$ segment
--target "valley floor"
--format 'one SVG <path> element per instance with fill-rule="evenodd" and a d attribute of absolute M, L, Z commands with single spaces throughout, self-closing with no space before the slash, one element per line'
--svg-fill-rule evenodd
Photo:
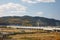
<path fill-rule="evenodd" d="M 8 28 L 0 28 L 0 40 L 60 40 L 60 32 L 56 32 L 52 31 L 54 32 L 50 31 L 49 33 L 49 31 L 41 30 L 31 29 L 33 30 L 29 29 L 20 29 Z"/>

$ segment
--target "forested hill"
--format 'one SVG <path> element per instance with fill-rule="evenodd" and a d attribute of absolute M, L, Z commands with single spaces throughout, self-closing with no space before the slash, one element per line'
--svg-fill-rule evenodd
<path fill-rule="evenodd" d="M 0 17 L 0 25 L 15 25 L 28 26 L 60 26 L 60 20 L 50 19 L 42 17 L 37 17 L 25 16 L 7 16 L 5 17 Z"/>

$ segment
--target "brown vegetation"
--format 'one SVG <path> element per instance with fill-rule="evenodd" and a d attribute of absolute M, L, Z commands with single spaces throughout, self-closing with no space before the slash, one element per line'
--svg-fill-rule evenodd
<path fill-rule="evenodd" d="M 24 29 L 19 29 L 7 28 L 0 28 L 0 29 L 4 29 L 2 30 L 0 30 L 1 33 L 2 31 L 5 32 L 13 32 L 15 34 L 11 34 L 7 35 L 9 36 L 5 35 L 7 37 L 3 38 L 5 37 L 1 38 L 4 40 L 60 40 L 60 32 L 46 32 L 42 30 L 34 30 L 36 29 L 32 30 L 34 29 L 29 30 L 31 29 L 26 29 L 22 30 Z M 0 40 L 1 40 L 1 39 L 0 38 Z"/>

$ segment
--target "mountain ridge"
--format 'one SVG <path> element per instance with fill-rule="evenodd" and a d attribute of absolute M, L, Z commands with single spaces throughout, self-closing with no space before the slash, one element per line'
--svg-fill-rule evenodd
<path fill-rule="evenodd" d="M 48 18 L 35 16 L 36 17 L 28 16 L 7 16 L 3 17 L 0 17 L 0 25 L 15 25 L 28 26 L 60 26 L 60 20 L 50 19 Z"/>

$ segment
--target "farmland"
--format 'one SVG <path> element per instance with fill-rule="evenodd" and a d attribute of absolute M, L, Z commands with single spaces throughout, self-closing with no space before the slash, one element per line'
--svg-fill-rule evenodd
<path fill-rule="evenodd" d="M 60 40 L 60 32 L 57 32 L 53 31 L 49 32 L 44 30 L 32 29 L 22 29 L 10 28 L 0 28 L 0 40 Z M 1 38 L 1 36 L 2 36 L 2 37 Z"/>

